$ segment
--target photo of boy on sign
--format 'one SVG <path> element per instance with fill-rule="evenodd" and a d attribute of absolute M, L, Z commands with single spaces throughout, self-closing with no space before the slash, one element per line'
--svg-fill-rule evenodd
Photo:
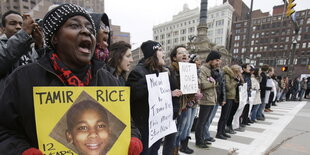
<path fill-rule="evenodd" d="M 118 119 L 104 107 L 85 93 L 84 91 L 62 118 L 56 125 L 52 131 L 50 136 L 61 143 L 68 148 L 80 155 L 103 155 L 107 154 L 117 140 L 119 136 L 126 126 L 125 124 Z"/>
<path fill-rule="evenodd" d="M 110 142 L 111 130 L 108 122 L 106 109 L 104 109 L 101 105 L 90 100 L 86 100 L 76 104 L 72 106 L 72 108 L 68 111 L 67 116 L 67 126 L 68 128 L 66 132 L 66 137 L 68 142 L 73 144 L 77 150 L 78 154 L 89 155 L 102 155 L 107 153 L 109 149 L 108 147 Z"/>

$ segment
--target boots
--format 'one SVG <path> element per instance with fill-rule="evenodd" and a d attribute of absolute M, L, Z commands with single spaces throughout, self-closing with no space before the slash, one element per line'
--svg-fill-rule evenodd
<path fill-rule="evenodd" d="M 179 152 L 179 147 L 175 147 L 174 149 L 173 147 L 172 155 L 179 155 L 178 150 Z"/>
<path fill-rule="evenodd" d="M 227 131 L 225 132 L 231 134 L 235 134 L 237 133 L 233 130 L 232 126 L 225 126 L 228 128 L 224 129 Z"/>
<path fill-rule="evenodd" d="M 194 151 L 188 147 L 188 142 L 190 138 L 191 137 L 187 137 L 185 140 L 181 141 L 181 145 L 180 152 L 182 152 L 188 154 L 192 154 Z"/>

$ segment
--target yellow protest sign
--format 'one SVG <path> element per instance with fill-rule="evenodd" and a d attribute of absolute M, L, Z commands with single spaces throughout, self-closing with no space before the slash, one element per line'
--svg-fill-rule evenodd
<path fill-rule="evenodd" d="M 130 91 L 129 87 L 34 87 L 33 90 L 35 114 L 39 149 L 44 152 L 45 155 L 68 155 L 81 154 L 86 155 L 95 154 L 99 155 L 108 154 L 128 154 L 128 150 L 130 141 Z"/>

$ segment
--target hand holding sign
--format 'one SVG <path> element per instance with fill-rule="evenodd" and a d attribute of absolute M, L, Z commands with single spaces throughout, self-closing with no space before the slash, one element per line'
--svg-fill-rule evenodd
<path fill-rule="evenodd" d="M 180 97 L 182 95 L 182 91 L 178 89 L 176 89 L 171 92 L 173 97 Z"/>

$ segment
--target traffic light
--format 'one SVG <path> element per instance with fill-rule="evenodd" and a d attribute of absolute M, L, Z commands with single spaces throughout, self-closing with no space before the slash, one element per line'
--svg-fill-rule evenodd
<path fill-rule="evenodd" d="M 287 72 L 288 71 L 288 67 L 286 66 L 284 66 L 280 69 L 284 72 Z"/>
<path fill-rule="evenodd" d="M 286 16 L 288 17 L 292 15 L 292 14 L 296 11 L 292 9 L 297 5 L 294 3 L 292 3 L 296 0 L 288 0 L 288 3 L 286 11 Z"/>

